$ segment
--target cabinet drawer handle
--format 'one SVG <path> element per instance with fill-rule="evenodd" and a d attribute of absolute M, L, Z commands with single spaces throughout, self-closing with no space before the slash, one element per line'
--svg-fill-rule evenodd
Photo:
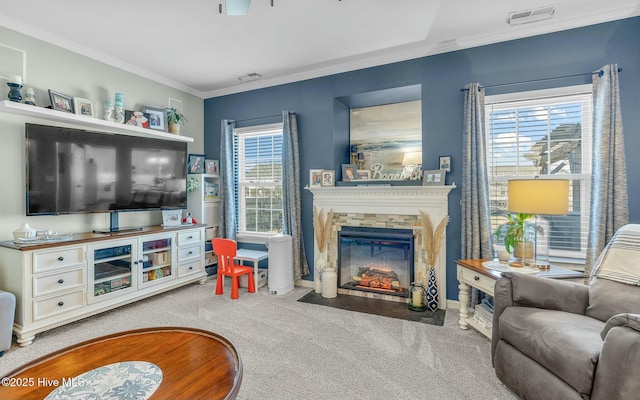
<path fill-rule="evenodd" d="M 194 252 L 190 251 L 189 250 L 188 255 L 192 255 L 193 253 Z"/>
<path fill-rule="evenodd" d="M 193 239 L 193 236 L 188 236 L 188 239 Z"/>
<path fill-rule="evenodd" d="M 63 262 L 64 258 L 65 257 L 61 256 L 56 259 L 61 262 L 62 260 Z"/>
<path fill-rule="evenodd" d="M 61 300 L 60 303 L 59 301 L 57 305 L 59 306 L 63 306 L 64 304 L 63 300 L 62 302 Z"/>
<path fill-rule="evenodd" d="M 190 270 L 191 270 L 194 268 L 192 267 L 187 268 Z"/>
<path fill-rule="evenodd" d="M 480 279 L 478 276 L 474 276 L 474 280 L 477 281 L 481 280 Z"/>
<path fill-rule="evenodd" d="M 64 283 L 64 279 L 60 278 L 62 279 L 60 279 L 57 281 L 59 284 L 63 284 Z"/>

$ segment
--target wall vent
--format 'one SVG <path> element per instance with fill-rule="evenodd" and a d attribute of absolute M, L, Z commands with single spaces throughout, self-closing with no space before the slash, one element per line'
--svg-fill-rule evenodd
<path fill-rule="evenodd" d="M 542 7 L 534 9 L 512 12 L 508 14 L 507 23 L 510 25 L 516 25 L 530 23 L 552 18 L 555 12 L 555 7 L 550 6 L 546 7 Z"/>

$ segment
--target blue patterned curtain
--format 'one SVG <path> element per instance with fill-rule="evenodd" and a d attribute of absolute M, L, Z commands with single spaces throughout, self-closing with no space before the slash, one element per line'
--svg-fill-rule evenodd
<path fill-rule="evenodd" d="M 485 133 L 485 90 L 477 82 L 465 86 L 464 111 L 462 195 L 461 203 L 462 211 L 461 259 L 469 259 L 492 258 L 489 191 L 487 164 L 487 139 Z M 471 294 L 471 306 L 477 305 L 481 299 L 480 291 L 472 287 Z"/>
<path fill-rule="evenodd" d="M 283 111 L 283 206 L 283 234 L 292 235 L 294 274 L 294 279 L 299 280 L 302 276 L 310 274 L 306 258 L 303 240 L 301 222 L 300 168 L 299 162 L 298 132 L 296 115 L 288 111 Z"/>
<path fill-rule="evenodd" d="M 236 240 L 237 233 L 236 228 L 236 221 L 235 202 L 234 195 L 235 191 L 234 184 L 234 172 L 233 135 L 235 127 L 235 121 L 229 120 L 221 120 L 221 127 L 220 158 L 220 196 L 219 219 L 220 223 L 218 236 Z"/>
<path fill-rule="evenodd" d="M 462 259 L 471 259 L 492 258 L 489 191 L 487 164 L 487 139 L 485 133 L 485 91 L 477 82 L 465 86 L 464 113 L 463 150 L 462 193 L 462 226 L 461 255 Z"/>
<path fill-rule="evenodd" d="M 626 166 L 622 120 L 619 95 L 618 68 L 617 63 L 603 67 L 593 75 L 593 145 L 592 170 L 591 186 L 592 191 L 585 276 L 590 276 L 592 268 L 598 256 L 619 228 L 629 222 Z"/>

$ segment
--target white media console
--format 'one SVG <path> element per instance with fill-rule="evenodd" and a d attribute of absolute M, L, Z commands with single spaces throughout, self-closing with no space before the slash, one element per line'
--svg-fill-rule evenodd
<path fill-rule="evenodd" d="M 0 242 L 0 289 L 14 293 L 16 297 L 16 311 L 14 329 L 19 345 L 24 346 L 31 344 L 38 333 L 197 281 L 204 283 L 207 277 L 204 259 L 204 225 L 191 225 L 164 228 L 160 226 L 148 227 L 132 232 L 104 234 L 90 233 L 74 234 L 73 239 L 62 242 L 42 242 L 28 243 Z"/>

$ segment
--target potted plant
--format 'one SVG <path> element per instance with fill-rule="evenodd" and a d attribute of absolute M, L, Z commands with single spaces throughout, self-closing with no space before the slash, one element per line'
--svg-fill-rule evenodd
<path fill-rule="evenodd" d="M 171 107 L 166 109 L 167 111 L 167 121 L 170 134 L 171 133 L 180 134 L 180 125 L 186 123 L 187 121 L 186 117 L 181 113 L 174 108 Z"/>
<path fill-rule="evenodd" d="M 494 233 L 495 238 L 501 238 L 502 236 L 506 251 L 510 253 L 513 251 L 514 257 L 518 259 L 531 258 L 533 257 L 533 240 L 527 240 L 527 231 L 525 225 L 525 221 L 532 217 L 532 214 L 517 213 L 515 214 L 508 214 L 506 223 L 499 226 Z"/>

